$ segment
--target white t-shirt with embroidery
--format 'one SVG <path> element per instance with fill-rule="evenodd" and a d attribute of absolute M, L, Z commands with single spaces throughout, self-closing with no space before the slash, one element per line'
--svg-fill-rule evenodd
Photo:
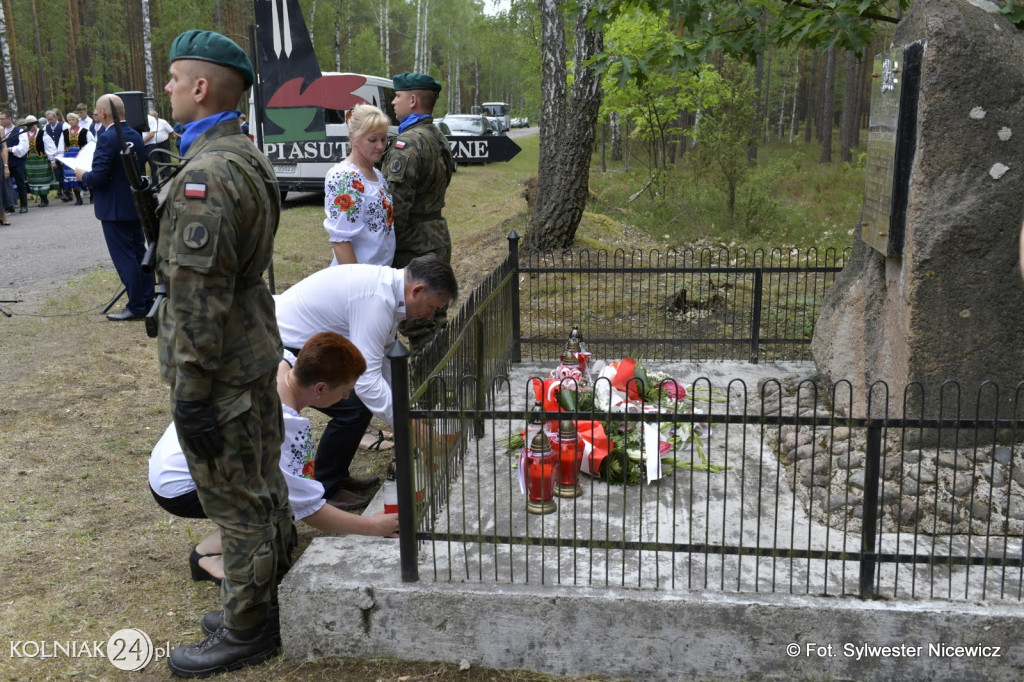
<path fill-rule="evenodd" d="M 375 178 L 369 179 L 351 162 L 343 160 L 330 169 L 325 178 L 325 214 L 324 226 L 331 242 L 350 242 L 359 263 L 391 266 L 395 251 L 392 197 L 387 182 L 381 172 L 375 168 Z M 333 258 L 331 265 L 337 265 L 337 259 Z"/>
<path fill-rule="evenodd" d="M 309 419 L 305 417 L 286 405 L 282 405 L 285 431 L 281 449 L 280 467 L 284 475 L 289 491 L 289 500 L 295 520 L 300 520 L 316 512 L 325 504 L 324 489 L 321 483 L 312 478 L 315 452 Z M 196 486 L 190 475 L 184 454 L 179 442 L 173 421 L 153 449 L 149 463 L 149 480 L 151 488 L 163 498 L 175 498 L 192 492 Z M 285 359 L 294 364 L 294 357 L 286 351 Z"/>

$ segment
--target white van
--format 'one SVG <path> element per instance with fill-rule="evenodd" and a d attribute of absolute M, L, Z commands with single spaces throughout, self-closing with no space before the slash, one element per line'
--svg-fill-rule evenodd
<path fill-rule="evenodd" d="M 324 179 L 331 167 L 349 155 L 347 116 L 352 109 L 335 109 L 320 107 L 263 108 L 263 119 L 255 109 L 255 103 L 251 99 L 250 132 L 273 165 L 283 198 L 289 192 L 323 192 Z M 392 81 L 382 77 L 359 74 L 329 72 L 321 75 L 324 79 L 337 80 L 341 77 L 365 81 L 350 92 L 366 103 L 377 106 L 387 113 L 391 120 L 390 133 L 397 134 L 397 123 L 392 104 L 394 93 Z M 322 114 L 322 129 L 315 123 Z"/>

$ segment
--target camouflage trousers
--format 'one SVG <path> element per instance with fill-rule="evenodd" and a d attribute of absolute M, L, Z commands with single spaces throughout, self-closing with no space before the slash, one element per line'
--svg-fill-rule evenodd
<path fill-rule="evenodd" d="M 396 229 L 396 250 L 393 259 L 392 267 L 403 268 L 414 258 L 432 253 L 445 263 L 450 263 L 452 249 L 447 222 L 443 219 L 415 223 L 400 232 Z"/>
<path fill-rule="evenodd" d="M 393 264 L 394 268 L 404 268 L 414 258 L 432 253 L 436 255 L 442 262 L 450 264 L 452 251 L 447 222 L 443 219 L 413 224 L 397 243 Z M 398 329 L 408 339 L 410 351 L 414 354 L 423 348 L 447 322 L 447 312 L 441 309 L 432 319 L 422 320 L 405 320 L 399 323 Z"/>
<path fill-rule="evenodd" d="M 280 449 L 283 437 L 283 418 L 278 394 L 275 370 L 247 386 L 238 388 L 215 383 L 212 397 L 217 407 L 219 428 L 224 444 L 222 455 L 212 460 L 202 459 L 185 447 L 186 460 L 204 511 L 221 531 L 225 577 L 221 589 L 225 625 L 232 629 L 247 629 L 263 624 L 279 583 L 291 565 L 291 556 L 297 540 L 284 477 L 279 467 Z"/>

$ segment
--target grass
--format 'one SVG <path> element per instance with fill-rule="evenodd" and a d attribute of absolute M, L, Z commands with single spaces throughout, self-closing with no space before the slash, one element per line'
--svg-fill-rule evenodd
<path fill-rule="evenodd" d="M 759 148 L 758 163 L 738 192 L 735 229 L 728 229 L 724 195 L 714 174 L 694 168 L 690 156 L 685 156 L 665 174 L 658 186 L 659 199 L 646 192 L 630 202 L 629 197 L 642 188 L 651 175 L 645 164 L 631 158 L 628 168 L 624 162 L 608 163 L 605 173 L 595 164 L 591 185 L 593 211 L 616 216 L 641 227 L 656 243 L 671 247 L 700 243 L 744 245 L 749 249 L 779 247 L 833 247 L 842 250 L 852 244 L 854 229 L 859 219 L 864 183 L 864 162 L 818 164 L 819 145 L 798 143 L 773 143 Z"/>
<path fill-rule="evenodd" d="M 115 671 L 106 659 L 74 658 L 27 659 L 8 657 L 8 640 L 102 641 L 120 628 L 138 628 L 149 634 L 156 646 L 199 640 L 199 618 L 219 605 L 216 587 L 190 581 L 185 563 L 191 546 L 213 529 L 209 522 L 175 519 L 156 506 L 147 487 L 147 455 L 169 421 L 168 391 L 159 379 L 155 347 L 139 325 L 108 323 L 98 311 L 118 286 L 111 268 L 106 266 L 68 284 L 42 307 L 50 314 L 39 318 L 22 311 L 13 318 L 0 318 L 0 380 L 5 394 L 0 409 L 0 558 L 3 577 L 0 596 L 0 679 L 112 679 Z M 525 203 L 519 193 L 537 166 L 537 136 L 520 140 L 523 151 L 510 163 L 460 167 L 448 192 L 446 212 L 456 248 L 453 263 L 466 293 L 507 254 L 506 234 L 512 229 L 525 233 Z M 643 248 L 681 244 L 689 235 L 704 239 L 729 240 L 706 226 L 632 227 L 651 224 L 652 207 L 625 207 L 624 195 L 634 191 L 635 172 L 593 173 L 593 200 L 578 233 L 578 242 L 591 248 Z M 535 682 L 562 679 L 525 671 L 501 671 L 439 663 L 349 659 L 309 662 L 274 662 L 233 674 L 234 680 L 489 680 Z M 278 291 L 328 264 L 331 255 L 322 229 L 322 207 L 316 199 L 288 203 L 276 241 L 275 276 Z M 138 679 L 172 679 L 165 664 L 153 662 Z M 363 453 L 355 461 L 365 471 L 378 470 L 389 454 L 368 458 Z M 845 221 L 845 207 L 834 214 L 821 205 L 811 220 Z M 815 192 L 794 181 L 792 195 L 807 204 Z M 805 178 L 834 172 L 794 162 Z M 302 547 L 316 534 L 300 524 Z M 819 194 L 831 184 L 823 177 L 815 189 Z"/>

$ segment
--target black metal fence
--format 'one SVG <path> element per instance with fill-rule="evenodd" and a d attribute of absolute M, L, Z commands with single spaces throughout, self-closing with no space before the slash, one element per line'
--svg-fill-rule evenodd
<path fill-rule="evenodd" d="M 1021 414 L 986 420 L 958 414 L 957 384 L 944 385 L 942 420 L 889 409 L 889 402 L 917 396 L 922 387 L 908 386 L 901 397 L 879 382 L 867 396 L 856 396 L 845 382 L 824 390 L 812 382 L 813 366 L 802 361 L 822 296 L 843 262 L 830 253 L 825 267 L 809 255 L 673 254 L 674 269 L 662 257 L 634 255 L 546 257 L 520 264 L 513 240 L 509 258 L 476 290 L 436 343 L 409 368 L 401 352 L 394 352 L 396 434 L 404 579 L 415 581 L 424 570 L 433 580 L 589 585 L 870 596 L 1021 600 L 1024 574 L 1024 469 L 1020 455 Z M 581 497 L 557 499 L 551 514 L 530 513 L 523 489 L 529 476 L 519 465 L 520 434 L 529 420 L 595 422 L 627 444 L 610 450 L 603 466 L 645 475 L 660 463 L 662 471 L 649 482 L 610 483 L 608 469 L 581 476 Z M 646 368 L 672 376 L 687 388 L 687 398 L 679 403 L 650 392 L 627 413 L 599 404 L 537 413 L 534 388 L 557 363 L 569 329 L 578 325 L 594 358 L 641 357 Z M 668 449 L 638 465 L 624 433 L 656 433 L 672 433 Z M 693 315 L 675 319 L 682 291 Z M 607 378 L 573 394 L 609 389 Z"/>

